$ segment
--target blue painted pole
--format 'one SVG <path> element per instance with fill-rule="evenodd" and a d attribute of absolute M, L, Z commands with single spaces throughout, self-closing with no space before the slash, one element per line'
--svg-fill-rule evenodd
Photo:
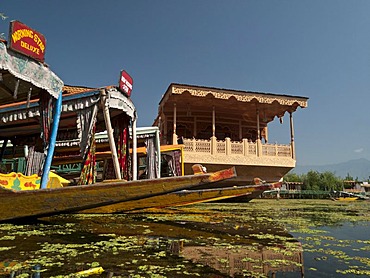
<path fill-rule="evenodd" d="M 48 150 L 46 158 L 43 169 L 41 180 L 41 189 L 43 189 L 47 188 L 48 181 L 49 177 L 49 174 L 53 157 L 56 143 L 56 139 L 58 130 L 59 122 L 61 113 L 62 101 L 62 92 L 60 92 L 60 94 L 56 102 L 55 107 L 52 126 L 51 131 Z"/>

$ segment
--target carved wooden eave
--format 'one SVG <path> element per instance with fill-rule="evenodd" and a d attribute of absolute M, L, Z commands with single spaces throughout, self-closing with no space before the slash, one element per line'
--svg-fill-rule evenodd
<path fill-rule="evenodd" d="M 220 99 L 227 100 L 234 96 L 237 101 L 244 102 L 251 102 L 255 99 L 258 103 L 265 104 L 271 104 L 275 101 L 281 105 L 292 106 L 298 106 L 302 108 L 306 108 L 308 98 L 306 97 L 273 94 L 257 92 L 243 91 L 232 90 L 193 86 L 176 84 L 171 84 L 164 97 L 161 102 L 165 101 L 169 98 L 171 94 L 176 95 L 180 95 L 185 92 L 189 92 L 191 96 L 198 97 L 205 97 L 208 95 L 212 95 L 216 99 Z"/>
<path fill-rule="evenodd" d="M 210 94 L 216 99 L 222 99 L 227 100 L 231 98 L 231 97 L 235 97 L 237 101 L 244 102 L 250 102 L 255 100 L 259 103 L 271 104 L 275 101 L 281 105 L 285 105 L 292 106 L 297 105 L 303 108 L 307 107 L 307 98 L 304 99 L 290 96 L 269 94 L 252 92 L 223 91 L 210 90 L 198 89 L 191 89 L 183 87 L 177 87 L 173 86 L 171 93 L 175 95 L 176 94 L 181 94 L 185 92 L 189 92 L 192 96 L 201 97 L 205 97 Z"/>

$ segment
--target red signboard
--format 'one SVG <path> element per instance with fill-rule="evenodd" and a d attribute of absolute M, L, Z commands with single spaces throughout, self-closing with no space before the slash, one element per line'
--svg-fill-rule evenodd
<path fill-rule="evenodd" d="M 131 96 L 131 93 L 133 85 L 133 80 L 132 78 L 126 71 L 122 70 L 120 74 L 119 87 L 120 91 L 124 93 L 129 97 Z"/>
<path fill-rule="evenodd" d="M 45 37 L 40 33 L 32 29 L 26 25 L 18 21 L 10 21 L 10 43 L 9 48 L 20 53 L 35 59 L 42 62 L 44 61 L 46 42 Z"/>

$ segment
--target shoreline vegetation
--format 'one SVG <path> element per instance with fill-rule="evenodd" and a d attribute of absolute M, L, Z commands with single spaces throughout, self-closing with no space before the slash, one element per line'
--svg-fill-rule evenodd
<path fill-rule="evenodd" d="M 263 193 L 260 197 L 260 199 L 324 199 L 322 200 L 328 199 L 333 200 L 336 192 L 332 191 L 310 190 L 282 190 L 278 191 L 274 190 L 275 191 L 268 191 Z M 359 196 L 360 196 L 365 198 L 370 196 L 368 192 L 359 192 L 354 195 Z"/>
<path fill-rule="evenodd" d="M 370 182 L 369 180 L 365 181 L 360 181 L 357 177 L 355 178 L 348 174 L 344 179 L 335 175 L 335 173 L 330 171 L 320 172 L 312 170 L 304 174 L 289 173 L 283 177 L 284 185 L 279 193 L 281 198 L 300 199 L 332 199 L 334 192 L 343 192 L 354 193 L 363 196 L 370 196 L 369 186 Z M 276 197 L 276 192 L 267 192 L 262 196 L 265 198 L 271 198 Z"/>

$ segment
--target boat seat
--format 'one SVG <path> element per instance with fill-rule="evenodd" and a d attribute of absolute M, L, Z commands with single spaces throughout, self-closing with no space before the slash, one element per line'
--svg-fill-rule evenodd
<path fill-rule="evenodd" d="M 8 189 L 17 190 L 15 191 L 22 190 L 31 190 L 40 189 L 41 177 L 40 177 L 36 174 L 30 176 L 26 176 L 21 173 L 20 173 L 10 172 L 12 173 L 4 174 L 0 174 L 0 186 L 1 186 Z"/>
<path fill-rule="evenodd" d="M 24 175 L 21 173 L 12 172 L 7 174 L 0 174 L 0 186 L 5 188 L 10 189 L 17 191 L 22 190 L 35 190 L 40 189 L 41 183 L 41 177 L 36 174 L 29 176 Z M 69 181 L 50 171 L 49 176 L 49 180 L 46 188 L 56 188 L 63 187 L 63 185 L 68 185 Z"/>

